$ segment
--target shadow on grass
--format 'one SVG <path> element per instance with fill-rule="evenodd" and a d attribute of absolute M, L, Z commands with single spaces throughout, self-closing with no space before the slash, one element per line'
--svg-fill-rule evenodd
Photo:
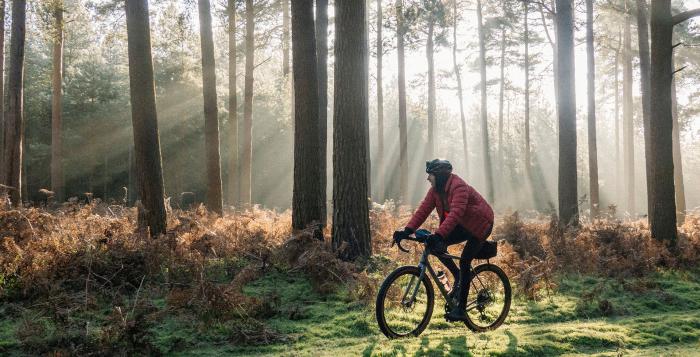
<path fill-rule="evenodd" d="M 511 331 L 507 330 L 505 332 L 508 338 L 507 353 L 511 354 L 515 354 L 517 351 L 518 343 L 518 339 Z"/>
<path fill-rule="evenodd" d="M 374 341 L 371 343 L 363 350 L 362 355 L 364 357 L 370 357 L 376 345 L 376 341 Z"/>
<path fill-rule="evenodd" d="M 472 355 L 468 348 L 466 338 L 465 336 L 446 337 L 440 338 L 440 342 L 437 346 L 430 348 L 430 338 L 424 335 L 421 339 L 420 346 L 414 354 L 415 357 L 424 356 L 443 356 L 447 354 L 458 356 L 472 356 Z"/>

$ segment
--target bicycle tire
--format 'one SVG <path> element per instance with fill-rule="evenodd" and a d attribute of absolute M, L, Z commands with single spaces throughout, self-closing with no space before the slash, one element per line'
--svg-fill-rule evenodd
<path fill-rule="evenodd" d="M 512 289 L 508 278 L 504 271 L 498 266 L 491 264 L 483 264 L 474 268 L 474 274 L 471 280 L 474 280 L 480 273 L 488 271 L 492 272 L 497 275 L 503 284 L 504 294 L 504 305 L 502 310 L 497 319 L 491 324 L 487 326 L 480 326 L 472 321 L 468 313 L 467 318 L 464 322 L 468 329 L 474 332 L 484 332 L 496 329 L 504 322 L 509 312 L 512 298 Z M 471 285 L 470 289 L 474 287 Z"/>
<path fill-rule="evenodd" d="M 384 335 L 390 339 L 412 336 L 418 337 L 429 324 L 434 308 L 434 290 L 432 284 L 426 274 L 421 281 L 425 288 L 427 297 L 427 307 L 423 317 L 416 328 L 406 333 L 398 333 L 391 328 L 387 323 L 385 313 L 385 299 L 390 288 L 397 279 L 404 275 L 414 275 L 417 279 L 420 275 L 420 269 L 415 266 L 403 266 L 398 268 L 388 275 L 380 287 L 377 297 L 375 307 L 376 315 L 376 319 L 380 329 Z"/>

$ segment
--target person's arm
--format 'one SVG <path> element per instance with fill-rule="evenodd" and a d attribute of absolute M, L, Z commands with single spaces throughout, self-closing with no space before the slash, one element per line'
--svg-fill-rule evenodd
<path fill-rule="evenodd" d="M 433 193 L 432 187 L 428 192 L 409 222 L 405 227 L 415 232 L 425 221 L 435 207 L 435 203 Z"/>
<path fill-rule="evenodd" d="M 458 224 L 459 220 L 464 214 L 467 208 L 469 197 L 469 188 L 465 185 L 460 185 L 455 187 L 455 191 L 449 203 L 450 211 L 445 220 L 440 225 L 436 233 L 444 238 L 448 236 L 456 226 Z"/>

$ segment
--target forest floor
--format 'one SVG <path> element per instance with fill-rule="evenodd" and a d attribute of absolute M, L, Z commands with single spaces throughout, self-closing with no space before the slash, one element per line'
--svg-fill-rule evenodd
<path fill-rule="evenodd" d="M 441 356 L 445 355 L 504 356 L 530 356 L 591 354 L 609 356 L 647 355 L 652 356 L 687 356 L 700 355 L 700 273 L 659 272 L 650 277 L 622 281 L 582 276 L 562 277 L 558 292 L 536 302 L 516 297 L 505 324 L 494 331 L 478 334 L 469 331 L 463 325 L 444 322 L 442 304 L 438 305 L 429 326 L 420 337 L 395 340 L 389 340 L 380 333 L 375 320 L 373 307 L 353 302 L 344 291 L 325 296 L 314 293 L 306 277 L 272 274 L 251 283 L 243 290 L 253 296 L 276 296 L 275 313 L 263 321 L 275 336 L 276 342 L 244 346 L 232 341 L 232 336 L 242 332 L 230 321 L 204 323 L 195 315 L 170 311 L 164 298 L 153 297 L 150 302 L 159 317 L 153 319 L 143 336 L 149 336 L 149 354 L 218 356 L 223 355 L 318 356 Z M 80 343 L 80 338 L 72 335 L 81 332 L 61 330 L 41 308 L 22 309 L 19 319 L 11 306 L 3 305 L 0 309 L 0 351 L 3 355 L 29 355 L 39 351 L 48 353 L 47 348 Z M 99 311 L 91 315 L 73 316 L 72 326 L 105 325 L 113 308 L 106 303 Z M 43 334 L 22 336 L 22 327 L 28 324 L 43 324 Z M 613 311 L 600 312 L 600 301 L 607 301 Z"/>
<path fill-rule="evenodd" d="M 691 217 L 682 229 L 677 247 L 667 249 L 651 240 L 640 224 L 609 220 L 588 224 L 574 231 L 560 231 L 545 219 L 524 221 L 514 214 L 498 222 L 493 239 L 502 240 L 495 263 L 504 268 L 513 283 L 515 295 L 508 319 L 497 330 L 479 334 L 471 333 L 464 325 L 446 322 L 440 297 L 428 328 L 418 337 L 390 341 L 380 333 L 374 315 L 374 298 L 383 277 L 397 266 L 416 262 L 416 253 L 399 255 L 396 249 L 388 249 L 386 237 L 408 214 L 376 210 L 371 214 L 375 256 L 359 265 L 339 261 L 327 245 L 312 239 L 310 234 L 291 235 L 289 214 L 255 210 L 217 219 L 199 210 L 176 212 L 169 222 L 169 235 L 154 241 L 136 230 L 133 210 L 87 205 L 48 211 L 40 209 L 11 210 L 0 207 L 0 355 L 151 355 L 414 356 L 471 355 L 530 356 L 592 354 L 612 356 L 643 355 L 700 356 L 700 217 Z"/>

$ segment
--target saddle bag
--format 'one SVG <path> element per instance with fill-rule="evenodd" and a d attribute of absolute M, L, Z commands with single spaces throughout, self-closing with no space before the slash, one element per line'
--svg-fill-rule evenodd
<path fill-rule="evenodd" d="M 497 254 L 497 246 L 498 246 L 497 242 L 488 240 L 483 243 L 482 247 L 478 253 L 477 253 L 475 258 L 478 259 L 487 259 L 494 258 Z"/>

